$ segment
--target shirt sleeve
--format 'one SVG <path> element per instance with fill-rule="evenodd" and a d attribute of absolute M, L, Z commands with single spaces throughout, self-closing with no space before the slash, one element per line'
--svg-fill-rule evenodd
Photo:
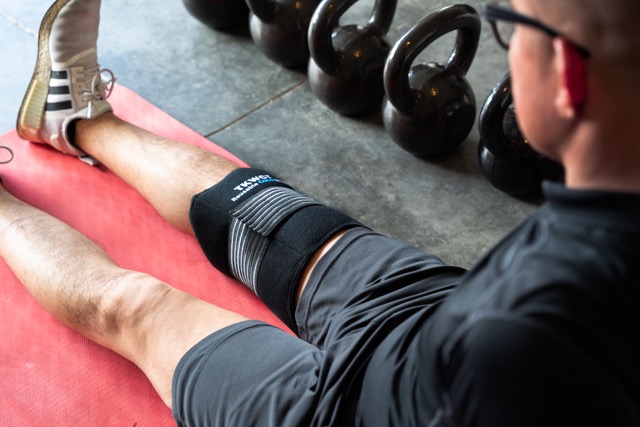
<path fill-rule="evenodd" d="M 634 398 L 615 375 L 588 352 L 572 342 L 571 337 L 557 335 L 557 331 L 546 329 L 542 322 L 496 316 L 476 319 L 458 331 L 442 349 L 440 364 L 449 424 L 463 427 L 542 426 L 636 426 L 640 423 Z"/>

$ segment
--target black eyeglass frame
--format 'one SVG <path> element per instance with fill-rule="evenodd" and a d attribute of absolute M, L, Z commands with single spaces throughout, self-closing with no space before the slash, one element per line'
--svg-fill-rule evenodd
<path fill-rule="evenodd" d="M 563 34 L 547 25 L 537 20 L 517 12 L 511 9 L 500 6 L 496 4 L 487 4 L 484 8 L 483 13 L 484 17 L 491 25 L 495 38 L 500 46 L 507 50 L 509 49 L 509 44 L 503 40 L 497 27 L 497 22 L 500 21 L 525 25 L 535 28 L 542 31 L 553 38 L 558 37 L 563 38 L 573 45 L 581 56 L 586 59 L 591 56 L 589 50 L 574 42 Z"/>

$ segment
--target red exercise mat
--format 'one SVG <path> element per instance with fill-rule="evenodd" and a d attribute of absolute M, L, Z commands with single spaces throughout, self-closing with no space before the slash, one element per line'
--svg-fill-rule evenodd
<path fill-rule="evenodd" d="M 165 406 L 141 371 L 129 361 L 69 330 L 42 309 L 0 259 L 0 427 L 77 426 L 175 426 L 170 410 Z M 91 167 L 72 157 L 58 153 L 49 147 L 20 140 L 12 130 L 0 138 L 0 145 L 7 145 L 16 153 L 13 162 L 0 166 L 0 175 L 6 188 L 19 198 L 63 220 L 97 243 L 122 267 L 148 273 L 178 288 L 224 308 L 286 328 L 244 285 L 226 277 L 211 267 L 193 238 L 171 228 L 141 196 L 104 167 Z M 204 147 L 241 165 L 241 161 L 166 114 L 123 86 L 117 86 L 109 100 L 117 116 L 155 133 L 182 142 Z"/>

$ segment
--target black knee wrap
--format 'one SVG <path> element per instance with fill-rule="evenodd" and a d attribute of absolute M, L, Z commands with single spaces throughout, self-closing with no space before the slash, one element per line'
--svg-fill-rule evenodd
<path fill-rule="evenodd" d="M 237 169 L 216 185 L 193 197 L 190 213 L 190 218 L 195 235 L 212 265 L 224 273 L 235 277 L 253 290 L 268 307 L 295 332 L 295 294 L 299 278 L 313 253 L 338 231 L 361 224 L 345 215 L 297 193 L 291 187 L 262 170 L 250 169 Z"/>

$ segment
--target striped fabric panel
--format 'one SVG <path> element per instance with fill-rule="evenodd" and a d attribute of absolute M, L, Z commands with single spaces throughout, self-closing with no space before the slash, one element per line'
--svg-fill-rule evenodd
<path fill-rule="evenodd" d="M 70 91 L 70 84 L 67 71 L 61 70 L 63 71 L 52 71 L 49 86 L 49 91 L 45 110 L 49 112 L 72 110 L 73 108 Z"/>
<path fill-rule="evenodd" d="M 294 190 L 282 187 L 270 187 L 260 192 L 232 211 L 232 215 L 244 222 L 251 228 L 260 234 L 267 235 L 288 215 L 304 207 L 319 204 L 318 202 L 312 199 L 301 195 Z"/>
<path fill-rule="evenodd" d="M 232 274 L 256 293 L 258 271 L 269 244 L 268 236 L 287 216 L 304 207 L 314 205 L 319 205 L 319 203 L 290 189 L 281 187 L 270 187 L 258 193 L 231 212 L 234 217 L 230 226 L 229 247 L 229 263 Z"/>
<path fill-rule="evenodd" d="M 230 268 L 234 277 L 247 286 L 257 295 L 257 280 L 258 268 L 266 252 L 268 245 L 268 239 L 250 229 L 247 225 L 234 218 L 231 225 L 229 245 L 230 245 L 229 256 Z"/>

